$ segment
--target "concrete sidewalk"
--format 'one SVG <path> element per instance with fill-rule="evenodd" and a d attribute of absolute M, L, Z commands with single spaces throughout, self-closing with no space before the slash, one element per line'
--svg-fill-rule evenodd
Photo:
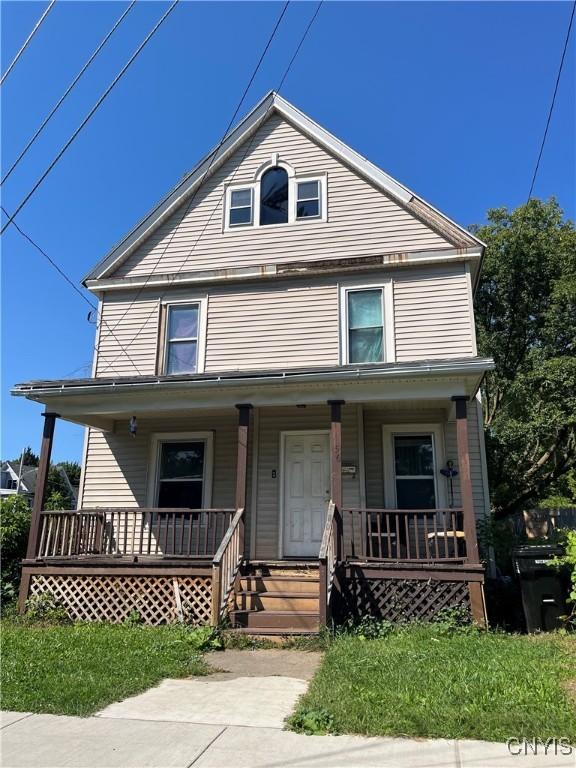
<path fill-rule="evenodd" d="M 221 725 L 99 717 L 82 718 L 9 712 L 1 716 L 1 768 L 185 768 L 207 766 L 214 768 L 353 768 L 524 768 L 552 768 L 576 765 L 574 756 L 512 756 L 504 744 L 446 740 L 418 740 L 387 738 L 367 738 L 352 736 L 308 736 L 291 733 L 276 727 Z"/>

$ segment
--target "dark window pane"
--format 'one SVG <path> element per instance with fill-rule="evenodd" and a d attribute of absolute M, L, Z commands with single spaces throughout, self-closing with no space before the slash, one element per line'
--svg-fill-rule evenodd
<path fill-rule="evenodd" d="M 183 507 L 197 509 L 202 509 L 202 499 L 203 485 L 202 481 L 184 481 L 180 482 L 159 482 L 158 508 L 176 508 Z"/>
<path fill-rule="evenodd" d="M 366 329 L 351 330 L 349 333 L 349 363 L 381 362 L 383 359 L 383 339 L 382 328 L 370 328 Z"/>
<path fill-rule="evenodd" d="M 350 329 L 363 328 L 369 328 L 382 325 L 382 293 L 380 289 L 375 290 L 357 291 L 352 291 L 348 293 L 348 323 Z"/>
<path fill-rule="evenodd" d="M 198 306 L 185 306 L 179 307 L 173 306 L 169 308 L 169 321 L 168 338 L 193 338 L 197 337 L 198 327 Z"/>
<path fill-rule="evenodd" d="M 260 224 L 265 225 L 283 223 L 287 223 L 288 219 L 288 176 L 285 170 L 276 166 L 265 172 L 261 180 Z"/>
<path fill-rule="evenodd" d="M 395 436 L 394 440 L 395 452 L 395 467 L 396 475 L 400 476 L 405 475 L 428 475 L 433 476 L 434 472 L 433 449 L 432 436 Z"/>
<path fill-rule="evenodd" d="M 312 181 L 310 182 L 303 182 L 298 184 L 298 200 L 308 200 L 320 197 L 319 196 L 319 185 L 317 181 Z"/>
<path fill-rule="evenodd" d="M 194 373 L 196 370 L 197 346 L 197 341 L 191 342 L 171 342 L 169 345 L 167 367 L 167 374 L 186 373 Z"/>
<path fill-rule="evenodd" d="M 251 189 L 246 189 L 244 190 L 240 190 L 232 191 L 231 196 L 231 207 L 238 207 L 251 206 Z"/>
<path fill-rule="evenodd" d="M 203 475 L 205 443 L 203 441 L 192 442 L 163 443 L 161 448 L 160 477 L 163 480 L 173 478 L 187 478 L 202 479 Z"/>
<path fill-rule="evenodd" d="M 309 200 L 307 201 L 301 201 L 297 203 L 297 218 L 315 217 L 319 216 L 319 200 Z"/>
<path fill-rule="evenodd" d="M 434 484 L 434 478 L 428 479 L 396 479 L 397 503 L 398 509 L 431 509 L 436 508 Z"/>
<path fill-rule="evenodd" d="M 246 224 L 250 224 L 252 219 L 252 213 L 251 208 L 247 207 L 241 208 L 230 209 L 230 225 Z"/>

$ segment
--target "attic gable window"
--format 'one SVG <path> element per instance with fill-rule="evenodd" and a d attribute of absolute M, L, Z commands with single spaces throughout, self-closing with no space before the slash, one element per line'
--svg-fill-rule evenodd
<path fill-rule="evenodd" d="M 232 227 L 245 225 L 249 225 L 253 223 L 253 192 L 252 188 L 232 189 L 230 193 L 229 214 L 229 226 Z"/>
<path fill-rule="evenodd" d="M 296 218 L 299 219 L 317 217 L 321 216 L 320 192 L 320 180 L 308 180 L 306 181 L 298 181 L 296 185 L 297 189 L 296 212 Z"/>
<path fill-rule="evenodd" d="M 276 166 L 266 171 L 261 178 L 260 187 L 260 226 L 264 225 L 288 223 L 289 203 L 289 180 L 287 172 L 283 168 Z"/>

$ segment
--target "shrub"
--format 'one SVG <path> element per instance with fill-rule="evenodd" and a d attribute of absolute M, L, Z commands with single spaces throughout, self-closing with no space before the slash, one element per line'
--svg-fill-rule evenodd
<path fill-rule="evenodd" d="M 28 623 L 54 625 L 70 624 L 72 622 L 64 605 L 49 591 L 46 591 L 32 596 L 26 601 L 25 612 L 25 621 Z"/>
<path fill-rule="evenodd" d="M 562 568 L 566 568 L 570 570 L 571 589 L 569 595 L 569 601 L 572 605 L 572 609 L 570 613 L 566 618 L 567 625 L 572 628 L 576 628 L 576 530 L 560 530 L 559 535 L 560 539 L 565 551 L 563 555 L 556 558 L 550 563 L 553 567 Z"/>
<path fill-rule="evenodd" d="M 30 526 L 31 512 L 25 497 L 15 494 L 0 500 L 0 546 L 2 553 L 2 569 L 0 577 L 0 593 L 2 604 L 8 604 L 15 599 L 20 578 L 21 568 L 21 560 L 25 557 Z"/>

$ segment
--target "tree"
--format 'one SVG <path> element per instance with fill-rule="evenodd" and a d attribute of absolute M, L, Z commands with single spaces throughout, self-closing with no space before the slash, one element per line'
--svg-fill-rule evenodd
<path fill-rule="evenodd" d="M 562 211 L 555 200 L 533 200 L 511 212 L 504 208 L 488 210 L 488 224 L 472 229 L 487 245 L 482 275 L 476 298 L 477 333 L 479 354 L 494 357 L 496 369 L 486 375 L 483 387 L 485 427 L 492 500 L 497 518 L 505 516 L 541 500 L 575 469 L 576 456 L 576 232 L 573 222 L 565 220 Z"/>
<path fill-rule="evenodd" d="M 24 450 L 22 455 L 16 458 L 14 461 L 19 464 L 22 459 L 23 466 L 33 466 L 37 467 L 39 463 L 39 457 L 35 454 L 33 452 L 30 446 L 27 446 Z"/>

